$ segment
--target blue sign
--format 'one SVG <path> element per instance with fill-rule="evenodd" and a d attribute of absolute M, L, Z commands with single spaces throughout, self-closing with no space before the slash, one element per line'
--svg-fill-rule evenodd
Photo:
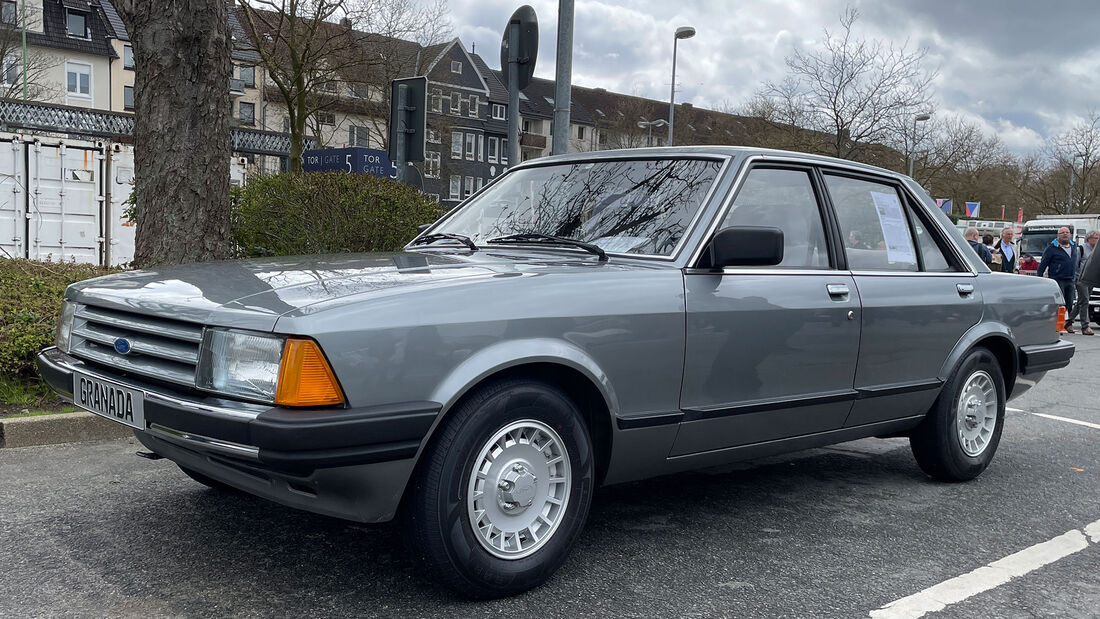
<path fill-rule="evenodd" d="M 386 151 L 359 147 L 348 147 L 350 148 L 308 150 L 304 152 L 302 169 L 306 172 L 315 171 L 341 171 L 355 173 L 369 174 L 378 177 L 396 179 L 397 175 L 396 165 L 392 163 Z"/>

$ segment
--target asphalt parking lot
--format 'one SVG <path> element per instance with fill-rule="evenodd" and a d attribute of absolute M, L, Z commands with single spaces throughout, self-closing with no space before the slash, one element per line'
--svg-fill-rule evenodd
<path fill-rule="evenodd" d="M 544 587 L 511 599 L 478 603 L 462 600 L 434 586 L 405 554 L 394 525 L 364 526 L 292 510 L 244 495 L 218 493 L 190 481 L 167 460 L 149 461 L 132 455 L 139 446 L 131 440 L 0 450 L 0 616 L 351 616 L 572 617 L 576 616 L 901 617 L 1096 617 L 1100 610 L 1100 337 L 1073 336 L 1078 353 L 1070 367 L 1050 374 L 1036 389 L 1011 403 L 1000 448 L 991 468 L 974 482 L 953 485 L 934 482 L 918 471 L 905 439 L 870 440 L 604 489 L 597 493 L 585 533 L 564 568 Z"/>

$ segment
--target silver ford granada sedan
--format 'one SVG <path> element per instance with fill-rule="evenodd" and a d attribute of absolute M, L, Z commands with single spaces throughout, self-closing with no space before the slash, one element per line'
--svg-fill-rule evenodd
<path fill-rule="evenodd" d="M 990 272 L 918 185 L 897 173 L 851 162 L 779 151 L 726 147 L 684 147 L 575 154 L 519 164 L 417 236 L 400 253 L 287 258 L 199 264 L 124 273 L 74 284 L 67 290 L 56 345 L 38 355 L 40 373 L 57 391 L 85 409 L 133 427 L 149 458 L 169 458 L 194 480 L 211 487 L 239 489 L 292 507 L 366 523 L 401 518 L 414 550 L 442 582 L 472 597 L 507 596 L 541 584 L 562 564 L 584 525 L 595 487 L 861 438 L 908 436 L 919 469 L 944 482 L 974 479 L 990 464 L 999 443 L 1007 404 L 1051 370 L 1067 366 L 1075 350 L 1054 329 L 1061 293 L 1051 280 Z"/>

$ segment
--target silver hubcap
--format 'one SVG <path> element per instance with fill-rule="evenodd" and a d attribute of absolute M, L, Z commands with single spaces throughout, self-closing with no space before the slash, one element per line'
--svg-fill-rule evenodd
<path fill-rule="evenodd" d="M 495 556 L 504 559 L 518 559 L 532 554 L 548 541 L 560 524 L 569 499 L 571 470 L 567 451 L 561 438 L 552 428 L 536 420 L 523 420 L 511 424 L 496 432 L 482 448 L 471 472 L 467 492 L 467 508 L 470 526 L 482 547 Z"/>
<path fill-rule="evenodd" d="M 976 457 L 982 454 L 987 447 L 996 426 L 998 410 L 998 399 L 995 384 L 992 378 L 987 372 L 979 370 L 970 375 L 963 387 L 956 405 L 956 422 L 958 439 L 963 450 L 968 456 Z"/>

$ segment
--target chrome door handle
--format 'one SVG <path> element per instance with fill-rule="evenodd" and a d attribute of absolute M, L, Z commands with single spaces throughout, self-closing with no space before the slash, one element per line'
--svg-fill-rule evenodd
<path fill-rule="evenodd" d="M 827 290 L 829 295 L 833 297 L 841 297 L 849 295 L 850 292 L 848 286 L 844 284 L 827 284 Z"/>
<path fill-rule="evenodd" d="M 957 290 L 960 296 L 966 296 L 971 295 L 974 291 L 974 285 L 969 283 L 957 283 Z"/>

